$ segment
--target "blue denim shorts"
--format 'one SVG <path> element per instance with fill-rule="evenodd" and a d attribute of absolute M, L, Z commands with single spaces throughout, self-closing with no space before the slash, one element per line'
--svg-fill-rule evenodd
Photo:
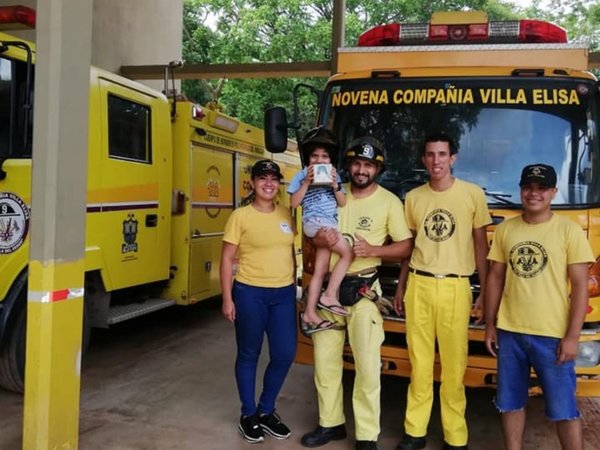
<path fill-rule="evenodd" d="M 576 387 L 575 365 L 574 360 L 557 365 L 557 350 L 560 339 L 551 337 L 537 336 L 498 330 L 498 387 L 495 402 L 499 412 L 508 412 L 522 410 L 528 401 L 528 391 L 530 384 L 531 367 L 534 369 L 544 394 L 545 404 L 545 414 L 551 420 L 555 421 L 576 419 L 580 417 L 580 413 L 577 408 L 575 395 Z"/>

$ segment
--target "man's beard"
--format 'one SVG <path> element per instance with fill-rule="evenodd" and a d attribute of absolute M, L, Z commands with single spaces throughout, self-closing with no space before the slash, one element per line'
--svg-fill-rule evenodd
<path fill-rule="evenodd" d="M 367 177 L 365 181 L 359 181 L 355 175 L 351 175 L 351 180 L 350 180 L 352 185 L 359 188 L 364 188 L 368 187 L 374 183 L 376 179 L 376 176 L 371 176 L 373 177 L 367 176 Z"/>

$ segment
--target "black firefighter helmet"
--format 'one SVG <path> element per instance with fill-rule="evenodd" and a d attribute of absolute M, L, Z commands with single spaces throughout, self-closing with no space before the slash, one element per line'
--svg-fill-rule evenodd
<path fill-rule="evenodd" d="M 323 147 L 328 153 L 330 157 L 332 165 L 337 166 L 338 153 L 339 149 L 337 138 L 333 132 L 323 126 L 318 126 L 308 131 L 300 145 L 302 156 L 303 164 L 308 166 L 310 155 L 316 147 Z"/>
<path fill-rule="evenodd" d="M 359 158 L 378 162 L 383 172 L 385 159 L 383 152 L 383 146 L 380 141 L 372 136 L 364 136 L 352 140 L 348 146 L 345 155 L 347 162 L 355 158 Z"/>

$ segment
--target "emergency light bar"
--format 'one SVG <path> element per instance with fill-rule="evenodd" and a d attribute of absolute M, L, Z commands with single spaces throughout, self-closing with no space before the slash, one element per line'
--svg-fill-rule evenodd
<path fill-rule="evenodd" d="M 0 30 L 31 29 L 35 29 L 35 10 L 21 5 L 13 6 L 0 7 Z"/>
<path fill-rule="evenodd" d="M 536 20 L 521 20 L 463 23 L 457 21 L 449 20 L 445 23 L 440 23 L 440 19 L 429 23 L 409 24 L 394 23 L 374 27 L 360 35 L 358 41 L 358 47 L 404 45 L 417 44 L 421 45 L 428 44 L 508 43 L 567 43 L 567 32 L 561 27 L 547 22 Z M 447 12 L 443 18 L 451 19 Z"/>

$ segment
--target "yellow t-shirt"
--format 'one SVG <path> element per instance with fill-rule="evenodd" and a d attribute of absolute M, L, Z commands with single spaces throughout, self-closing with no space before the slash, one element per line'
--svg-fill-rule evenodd
<path fill-rule="evenodd" d="M 437 274 L 448 274 L 471 275 L 475 269 L 474 245 L 472 236 L 473 230 L 490 224 L 491 220 L 484 194 L 481 188 L 474 184 L 457 179 L 455 179 L 453 185 L 447 190 L 440 192 L 432 190 L 428 183 L 409 192 L 406 198 L 406 217 L 409 228 L 415 232 L 415 244 L 410 263 L 411 268 Z"/>
<path fill-rule="evenodd" d="M 366 239 L 370 245 L 380 245 L 384 244 L 388 236 L 395 242 L 401 241 L 412 236 L 406 224 L 403 204 L 396 195 L 380 186 L 369 196 L 365 198 L 357 198 L 352 195 L 350 186 L 346 185 L 347 198 L 346 205 L 338 208 L 338 214 L 339 228 L 347 241 L 353 246 L 356 234 Z M 356 257 L 348 270 L 349 273 L 356 272 L 369 268 L 376 267 L 381 264 L 381 259 L 376 257 Z M 339 256 L 333 253 L 330 266 L 332 269 Z"/>
<path fill-rule="evenodd" d="M 289 210 L 278 205 L 272 213 L 265 213 L 257 210 L 251 205 L 235 209 L 226 223 L 223 241 L 237 245 L 239 264 L 235 279 L 240 282 L 253 286 L 268 287 L 282 287 L 290 285 L 293 281 L 293 270 L 294 266 L 293 257 L 294 230 L 292 226 L 292 218 Z"/>
<path fill-rule="evenodd" d="M 554 214 L 549 221 L 539 224 L 528 224 L 519 216 L 504 221 L 497 227 L 489 254 L 487 259 L 507 264 L 505 284 L 498 314 L 497 327 L 508 331 L 550 337 L 563 338 L 567 329 L 569 316 L 568 283 L 567 264 L 594 262 L 594 256 L 584 233 L 579 225 L 567 218 Z"/>

